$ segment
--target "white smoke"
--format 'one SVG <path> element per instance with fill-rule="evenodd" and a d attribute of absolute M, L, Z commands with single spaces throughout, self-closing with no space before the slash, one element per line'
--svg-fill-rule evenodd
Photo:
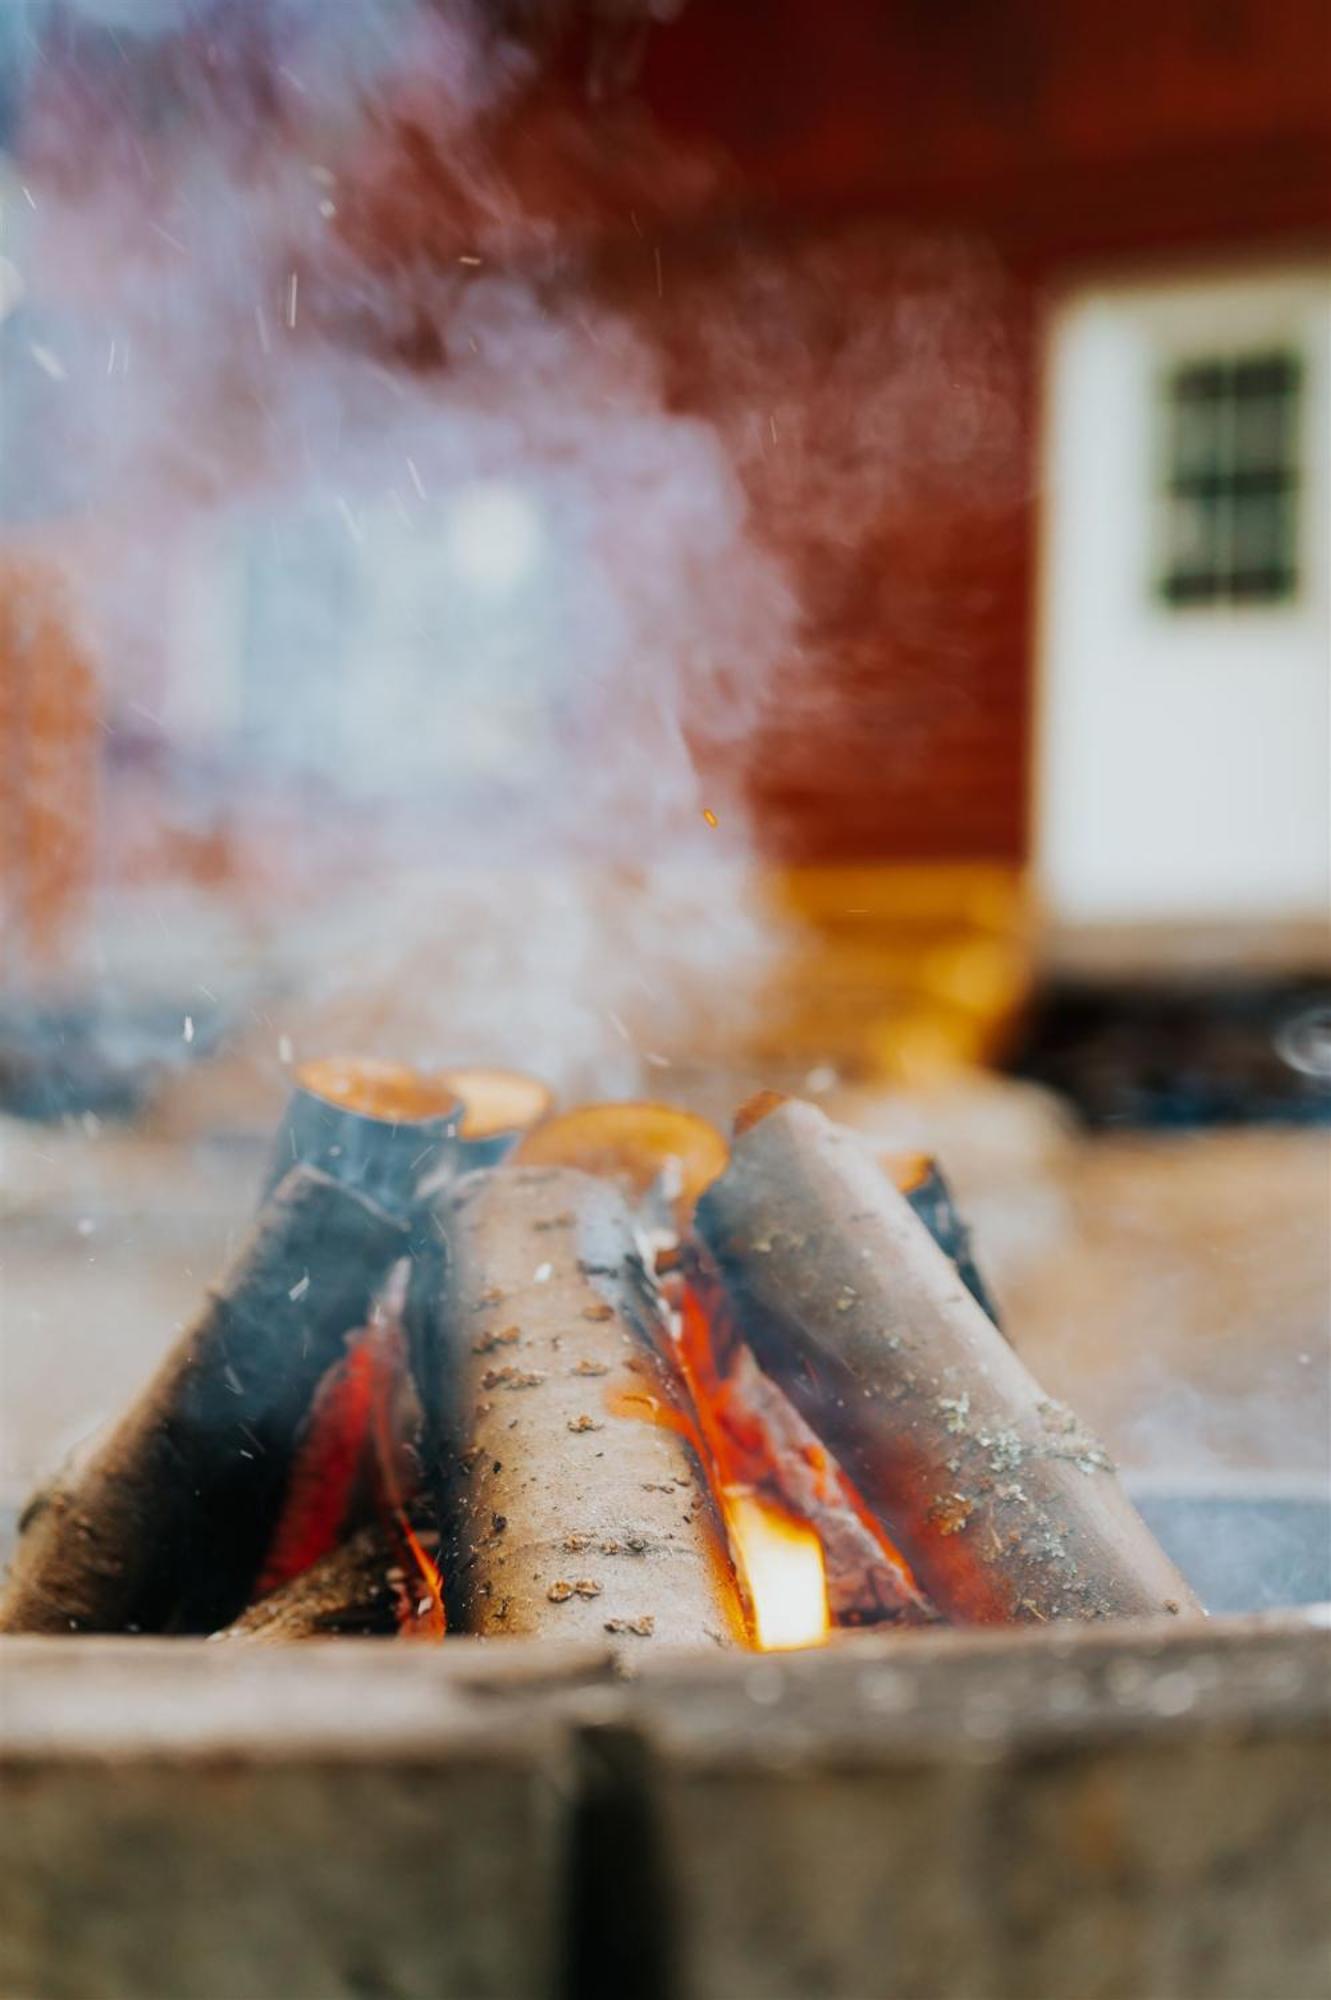
<path fill-rule="evenodd" d="M 225 850 L 249 890 L 203 898 L 148 869 L 144 886 L 104 885 L 103 974 L 203 979 L 255 952 L 298 1040 L 337 1031 L 416 1058 L 538 1063 L 559 1083 L 632 1085 L 637 1038 L 652 1049 L 705 1008 L 710 1028 L 751 1001 L 773 944 L 750 890 L 743 752 L 795 630 L 790 589 L 751 531 L 744 491 L 714 427 L 668 409 L 657 356 L 643 333 L 566 282 L 534 221 L 487 153 L 482 126 L 528 73 L 524 49 L 482 34 L 465 6 L 175 8 L 99 0 L 83 12 L 110 35 L 182 30 L 126 58 L 151 70 L 150 130 L 107 109 L 77 61 L 38 80 L 25 165 L 29 377 L 47 353 L 42 442 L 22 467 L 30 506 L 78 509 L 88 522 L 68 578 L 73 613 L 98 665 L 116 775 L 107 785 L 109 840 L 153 851 L 165 822 Z M 426 256 L 413 247 L 418 213 L 391 208 L 406 251 L 374 239 L 375 190 L 392 184 L 401 121 L 425 129 L 450 178 Z M 104 127 L 91 164 L 79 108 Z"/>

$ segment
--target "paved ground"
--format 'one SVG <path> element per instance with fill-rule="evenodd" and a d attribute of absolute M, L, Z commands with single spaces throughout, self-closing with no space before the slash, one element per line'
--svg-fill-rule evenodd
<path fill-rule="evenodd" d="M 1326 1486 L 1331 1433 L 1331 1208 L 1331 1147 L 1325 1134 L 1245 1131 L 1184 1138 L 1075 1140 L 1035 1101 L 989 1086 L 944 1101 L 840 1099 L 836 1108 L 900 1144 L 933 1140 L 969 1200 L 981 1249 L 1019 1346 L 1052 1391 L 1078 1406 L 1126 1464 L 1186 1486 L 1224 1472 Z M 0 1130 L 0 1502 L 13 1503 L 67 1446 L 122 1404 L 189 1313 L 244 1219 L 261 1171 L 262 1148 L 102 1130 L 58 1132 L 6 1123 Z"/>

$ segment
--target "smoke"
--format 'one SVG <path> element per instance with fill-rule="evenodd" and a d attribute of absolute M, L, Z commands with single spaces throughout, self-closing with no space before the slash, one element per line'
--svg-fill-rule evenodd
<path fill-rule="evenodd" d="M 8 516 L 60 526 L 72 612 L 102 676 L 108 764 L 99 833 L 104 875 L 94 962 L 107 981 L 232 989 L 304 1047 L 341 1032 L 412 1058 L 541 1062 L 567 1087 L 634 1087 L 634 1052 L 725 1041 L 760 1001 L 786 938 L 758 896 L 749 797 L 764 797 L 769 853 L 791 803 L 799 827 L 875 828 L 947 743 L 973 741 L 996 621 L 983 559 L 971 580 L 966 551 L 1015 514 L 1025 480 L 1006 282 L 972 247 L 855 226 L 819 232 L 676 233 L 715 182 L 711 162 L 670 145 L 628 104 L 579 105 L 556 85 L 561 21 L 632 41 L 644 10 L 546 1 L 390 0 L 333 10 L 309 0 L 100 1 L 36 9 L 11 216 L 21 299 L 4 330 L 24 412 L 6 455 Z"/>
<path fill-rule="evenodd" d="M 743 752 L 795 635 L 795 603 L 782 569 L 753 533 L 745 490 L 716 426 L 670 408 L 653 342 L 570 273 L 557 230 L 504 164 L 506 121 L 530 103 L 535 56 L 463 4 L 195 6 L 85 0 L 79 9 L 44 9 L 45 51 L 31 73 L 19 159 L 22 303 L 6 332 L 26 396 L 5 494 L 9 515 L 68 523 L 67 604 L 101 676 L 109 744 L 98 966 L 106 980 L 226 980 L 275 990 L 298 1041 L 340 1032 L 411 1057 L 539 1063 L 559 1083 L 632 1085 L 638 1038 L 651 1050 L 705 1004 L 711 1027 L 750 1004 L 775 945 L 752 895 Z M 552 158 L 587 169 L 587 137 L 565 121 L 553 127 Z M 183 848 L 215 858 L 206 895 L 172 863 Z"/>

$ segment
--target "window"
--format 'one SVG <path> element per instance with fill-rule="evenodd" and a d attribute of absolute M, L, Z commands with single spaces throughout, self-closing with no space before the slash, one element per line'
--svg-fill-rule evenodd
<path fill-rule="evenodd" d="M 1172 369 L 1163 382 L 1163 472 L 1156 585 L 1160 596 L 1172 607 L 1270 604 L 1291 598 L 1297 586 L 1301 365 L 1296 352 L 1268 351 L 1190 360 Z"/>

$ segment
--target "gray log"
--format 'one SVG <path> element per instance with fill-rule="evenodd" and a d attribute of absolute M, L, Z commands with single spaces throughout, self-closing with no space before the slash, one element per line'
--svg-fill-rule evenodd
<path fill-rule="evenodd" d="M 939 1611 L 964 1622 L 1112 1618 L 1202 1610 L 1129 1502 L 1105 1453 L 1071 1413 L 1047 1396 L 964 1286 L 956 1270 L 866 1149 L 811 1105 L 791 1100 L 770 1111 L 737 1140 L 729 1169 L 700 1202 L 696 1226 L 722 1267 L 744 1329 L 767 1371 L 779 1379 L 879 1513 Z"/>
<path fill-rule="evenodd" d="M 311 1168 L 297 1168 L 274 1191 L 230 1267 L 133 1405 L 68 1484 L 43 1491 L 25 1521 L 0 1607 L 0 1632 L 212 1631 L 231 1620 L 246 1602 L 274 1524 L 300 1424 L 319 1378 L 340 1353 L 344 1335 L 363 1321 L 375 1288 L 405 1243 L 402 1228 L 361 1196 Z"/>
<path fill-rule="evenodd" d="M 732 1576 L 694 1454 L 675 1428 L 650 1419 L 651 1403 L 668 1416 L 672 1391 L 653 1342 L 661 1327 L 660 1300 L 640 1258 L 627 1209 L 610 1185 L 569 1169 L 502 1167 L 468 1178 L 442 1197 L 439 1219 L 450 1249 L 443 1367 L 456 1386 L 462 1444 L 455 1584 L 466 1631 L 618 1640 L 635 1651 L 647 1642 L 721 1646 L 734 1636 L 736 1609 Z"/>

